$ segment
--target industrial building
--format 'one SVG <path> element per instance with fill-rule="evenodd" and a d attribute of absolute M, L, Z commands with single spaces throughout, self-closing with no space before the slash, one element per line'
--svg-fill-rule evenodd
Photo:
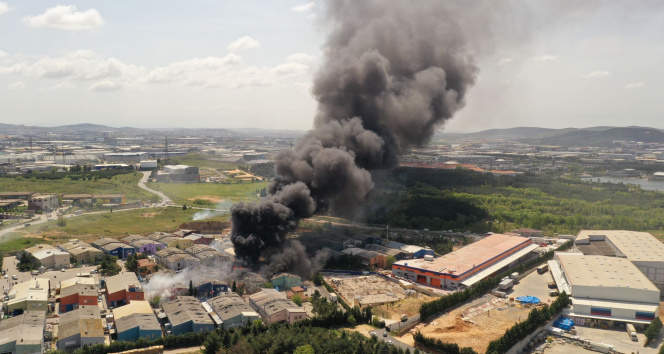
<path fill-rule="evenodd" d="M 84 263 L 90 263 L 94 262 L 99 259 L 103 256 L 104 252 L 84 242 L 79 241 L 78 239 L 73 239 L 68 242 L 59 246 L 60 249 L 69 253 L 77 262 Z"/>
<path fill-rule="evenodd" d="M 151 340 L 162 337 L 162 329 L 152 309 L 147 301 L 132 301 L 130 304 L 114 309 L 113 314 L 118 341 L 134 341 L 140 338 L 145 338 Z"/>
<path fill-rule="evenodd" d="M 201 244 L 197 245 L 194 245 L 183 250 L 199 260 L 201 264 L 207 266 L 213 266 L 222 262 L 228 262 L 232 259 L 227 255 L 223 254 L 215 249 L 206 245 Z"/>
<path fill-rule="evenodd" d="M 4 319 L 0 323 L 0 353 L 42 353 L 44 345 L 44 332 L 46 325 L 46 313 L 42 311 L 27 311 L 20 315 Z"/>
<path fill-rule="evenodd" d="M 178 271 L 187 268 L 194 268 L 200 266 L 201 262 L 198 258 L 196 258 L 184 251 L 180 249 L 173 247 L 167 247 L 163 249 L 156 252 L 155 257 L 158 263 L 171 270 Z"/>
<path fill-rule="evenodd" d="M 281 322 L 287 322 L 291 324 L 307 318 L 306 311 L 287 298 L 285 293 L 281 293 L 275 289 L 263 289 L 263 290 L 254 294 L 249 296 L 250 304 L 261 316 L 263 320 L 266 324 Z"/>
<path fill-rule="evenodd" d="M 69 312 L 61 314 L 59 320 L 57 344 L 58 349 L 70 351 L 86 346 L 105 343 L 104 331 L 104 327 L 99 308 L 96 306 L 88 306 L 73 310 Z"/>
<path fill-rule="evenodd" d="M 107 301 L 109 307 L 116 307 L 131 303 L 133 301 L 140 301 L 144 300 L 144 293 L 140 283 L 135 273 L 122 273 L 108 278 L 104 281 L 106 285 L 105 289 L 105 293 Z"/>
<path fill-rule="evenodd" d="M 572 296 L 572 308 L 567 315 L 574 317 L 637 323 L 650 323 L 659 313 L 660 291 L 630 261 L 624 258 L 556 252 L 553 260 L 549 262 L 549 267 L 560 292 L 564 291 Z"/>
<path fill-rule="evenodd" d="M 427 255 L 434 256 L 435 254 L 433 250 L 427 247 L 421 247 L 413 245 L 409 245 L 393 241 L 386 244 L 385 247 L 401 250 L 404 254 L 404 258 L 423 258 Z"/>
<path fill-rule="evenodd" d="M 394 263 L 391 270 L 395 276 L 403 277 L 420 284 L 443 289 L 456 289 L 460 287 L 468 287 L 502 270 L 513 266 L 530 257 L 532 252 L 539 246 L 532 243 L 532 239 L 516 236 L 512 236 L 501 234 L 494 234 L 457 250 L 437 258 L 429 257 L 422 259 L 401 260 Z"/>
<path fill-rule="evenodd" d="M 91 242 L 91 245 L 97 248 L 102 251 L 106 254 L 116 257 L 119 259 L 124 259 L 131 255 L 135 253 L 135 248 L 129 245 L 123 243 L 115 239 L 109 238 L 102 238 L 95 241 Z"/>
<path fill-rule="evenodd" d="M 23 311 L 39 311 L 48 312 L 48 299 L 50 291 L 50 286 L 49 279 L 43 278 L 34 278 L 27 281 L 14 285 L 12 290 L 9 291 L 8 295 L 9 299 L 5 304 L 5 313 L 10 313 L 15 315 Z"/>
<path fill-rule="evenodd" d="M 576 235 L 575 244 L 582 253 L 588 255 L 599 255 L 626 258 L 630 261 L 662 292 L 664 292 L 664 244 L 647 232 L 643 232 L 620 230 L 582 230 Z"/>
<path fill-rule="evenodd" d="M 28 204 L 28 209 L 33 210 L 40 210 L 46 212 L 50 212 L 57 209 L 59 206 L 59 199 L 57 194 L 40 194 L 33 196 L 29 199 Z"/>
<path fill-rule="evenodd" d="M 48 269 L 55 269 L 70 268 L 70 263 L 71 257 L 69 253 L 58 249 L 43 249 L 32 253 L 33 256 L 40 261 L 42 266 Z"/>
<path fill-rule="evenodd" d="M 301 286 L 302 282 L 299 276 L 287 273 L 282 273 L 275 275 L 271 278 L 271 282 L 273 287 L 281 289 L 289 289 L 297 286 Z"/>
<path fill-rule="evenodd" d="M 194 296 L 179 296 L 173 301 L 162 304 L 162 308 L 171 326 L 171 334 L 176 335 L 193 332 L 207 332 L 215 330 L 215 326 L 212 320 L 200 302 Z"/>
<path fill-rule="evenodd" d="M 259 314 L 254 311 L 237 293 L 232 292 L 227 292 L 206 301 L 203 305 L 211 314 L 214 313 L 218 318 L 218 327 L 225 329 L 250 325 L 253 321 L 260 318 Z M 214 320 L 216 316 L 212 316 Z"/>
<path fill-rule="evenodd" d="M 192 284 L 196 289 L 199 297 L 203 298 L 214 297 L 220 295 L 221 293 L 228 292 L 228 284 L 224 280 L 213 278 L 208 278 L 204 276 L 197 276 L 192 280 Z"/>
<path fill-rule="evenodd" d="M 61 284 L 60 295 L 60 313 L 65 313 L 82 307 L 89 306 L 98 307 L 98 292 L 95 285 L 77 282 L 73 284 L 69 284 L 63 288 Z"/>
<path fill-rule="evenodd" d="M 200 182 L 200 177 L 199 168 L 194 166 L 180 165 L 165 165 L 162 170 L 158 172 L 155 179 L 159 182 L 169 182 L 192 183 L 196 183 Z"/>
<path fill-rule="evenodd" d="M 136 253 L 141 253 L 150 255 L 154 255 L 158 251 L 162 249 L 166 248 L 166 245 L 157 241 L 152 240 L 139 235 L 130 235 L 121 239 L 122 242 L 132 246 L 135 248 Z"/>

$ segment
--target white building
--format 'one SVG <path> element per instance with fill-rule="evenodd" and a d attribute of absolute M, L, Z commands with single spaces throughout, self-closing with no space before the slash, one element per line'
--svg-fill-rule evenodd
<path fill-rule="evenodd" d="M 571 296 L 572 308 L 568 316 L 586 319 L 597 319 L 646 324 L 653 320 L 659 313 L 660 291 L 628 260 L 624 258 L 601 256 L 594 255 L 590 256 L 579 253 L 556 253 L 553 261 L 549 261 L 549 265 L 559 291 L 564 291 Z"/>
<path fill-rule="evenodd" d="M 69 268 L 70 264 L 70 253 L 62 251 L 58 249 L 43 249 L 31 254 L 40 261 L 42 266 L 54 269 Z"/>
<path fill-rule="evenodd" d="M 587 255 L 597 255 L 612 256 L 626 258 L 634 264 L 660 291 L 664 291 L 664 244 L 647 232 L 642 232 L 619 230 L 581 230 L 576 237 L 575 244 L 580 251 Z"/>

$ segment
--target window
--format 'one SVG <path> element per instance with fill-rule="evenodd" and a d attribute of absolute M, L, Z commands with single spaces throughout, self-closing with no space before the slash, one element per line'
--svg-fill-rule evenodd
<path fill-rule="evenodd" d="M 635 319 L 646 320 L 654 320 L 655 316 L 655 314 L 654 313 L 644 312 L 636 312 L 635 317 Z"/>
<path fill-rule="evenodd" d="M 88 300 L 86 299 L 84 299 L 84 303 L 87 303 Z"/>

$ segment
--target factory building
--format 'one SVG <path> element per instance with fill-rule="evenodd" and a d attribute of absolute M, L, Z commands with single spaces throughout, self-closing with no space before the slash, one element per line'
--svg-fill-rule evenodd
<path fill-rule="evenodd" d="M 46 325 L 46 314 L 42 311 L 27 311 L 20 315 L 5 319 L 0 322 L 0 353 L 42 353 L 44 345 L 44 332 Z"/>
<path fill-rule="evenodd" d="M 170 324 L 172 335 L 178 335 L 193 332 L 209 332 L 215 329 L 214 323 L 204 308 L 198 300 L 191 296 L 179 296 L 173 301 L 163 304 L 162 308 Z"/>
<path fill-rule="evenodd" d="M 162 329 L 152 309 L 147 301 L 134 301 L 129 304 L 115 309 L 114 308 L 113 313 L 118 341 L 133 341 L 141 338 L 145 338 L 151 340 L 162 337 Z"/>
<path fill-rule="evenodd" d="M 59 199 L 57 194 L 40 194 L 31 197 L 28 202 L 28 206 L 30 210 L 40 210 L 46 212 L 50 212 L 57 209 L 59 206 Z"/>
<path fill-rule="evenodd" d="M 8 294 L 8 300 L 5 304 L 4 313 L 10 313 L 14 315 L 18 314 L 24 311 L 39 311 L 46 312 L 49 310 L 48 305 L 48 298 L 50 291 L 50 286 L 49 279 L 45 278 L 34 278 L 27 281 L 14 285 L 12 290 Z"/>
<path fill-rule="evenodd" d="M 60 315 L 59 321 L 57 347 L 61 350 L 71 351 L 86 346 L 105 343 L 104 328 L 100 313 L 99 306 L 87 306 Z"/>
<path fill-rule="evenodd" d="M 91 245 L 111 256 L 117 257 L 119 259 L 124 259 L 131 255 L 135 253 L 135 248 L 131 246 L 121 242 L 115 239 L 109 238 L 102 238 L 92 242 L 91 241 Z"/>
<path fill-rule="evenodd" d="M 77 239 L 72 239 L 66 243 L 59 246 L 60 249 L 69 253 L 77 262 L 84 263 L 90 263 L 94 262 L 102 257 L 104 253 L 100 250 L 84 242 L 82 242 Z"/>
<path fill-rule="evenodd" d="M 281 322 L 287 322 L 291 324 L 307 318 L 306 311 L 287 298 L 286 294 L 280 292 L 274 289 L 264 289 L 261 291 L 249 296 L 250 304 L 261 316 L 263 320 L 266 324 Z"/>
<path fill-rule="evenodd" d="M 293 287 L 302 286 L 301 277 L 288 273 L 280 273 L 275 275 L 271 278 L 271 282 L 273 287 L 282 289 L 289 289 Z"/>
<path fill-rule="evenodd" d="M 560 292 L 564 291 L 571 295 L 572 307 L 569 316 L 585 319 L 595 319 L 646 324 L 651 322 L 659 313 L 660 290 L 654 285 L 628 259 L 615 257 L 584 255 L 580 253 L 556 253 L 554 259 L 549 262 L 549 267 Z"/>
<path fill-rule="evenodd" d="M 420 259 L 401 260 L 393 264 L 392 271 L 395 276 L 403 277 L 420 284 L 443 289 L 456 289 L 460 287 L 468 287 L 500 271 L 511 267 L 531 257 L 533 252 L 538 246 L 532 243 L 532 239 L 516 236 L 512 236 L 501 234 L 494 234 L 483 239 L 450 253 L 437 258 L 427 257 Z"/>
<path fill-rule="evenodd" d="M 626 258 L 634 264 L 661 292 L 664 292 L 664 244 L 646 232 L 642 232 L 619 230 L 582 230 L 576 235 L 575 244 L 580 251 L 586 255 L 599 255 Z"/>
<path fill-rule="evenodd" d="M 237 293 L 229 292 L 225 293 L 222 293 L 218 296 L 208 300 L 203 305 L 217 322 L 218 327 L 225 329 L 251 325 L 254 320 L 260 319 L 259 314 L 254 311 Z"/>
<path fill-rule="evenodd" d="M 105 282 L 106 285 L 105 290 L 106 299 L 109 307 L 116 307 L 131 303 L 133 301 L 140 301 L 144 300 L 144 293 L 136 274 L 132 273 L 122 273 L 117 275 L 107 278 Z"/>

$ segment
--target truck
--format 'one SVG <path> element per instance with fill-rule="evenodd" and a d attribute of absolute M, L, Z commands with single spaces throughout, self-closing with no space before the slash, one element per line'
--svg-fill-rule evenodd
<path fill-rule="evenodd" d="M 508 279 L 510 278 L 502 280 L 499 284 L 498 287 L 500 290 L 507 290 L 511 288 L 512 287 L 514 283 L 514 279 Z"/>
<path fill-rule="evenodd" d="M 91 276 L 90 272 L 83 272 L 81 273 L 77 273 L 77 277 L 91 277 Z"/>
<path fill-rule="evenodd" d="M 626 325 L 626 330 L 632 341 L 638 341 L 635 328 L 632 324 L 628 323 Z"/>
<path fill-rule="evenodd" d="M 546 264 L 539 266 L 537 269 L 537 273 L 539 274 L 543 274 L 547 272 L 548 270 L 548 264 Z"/>

